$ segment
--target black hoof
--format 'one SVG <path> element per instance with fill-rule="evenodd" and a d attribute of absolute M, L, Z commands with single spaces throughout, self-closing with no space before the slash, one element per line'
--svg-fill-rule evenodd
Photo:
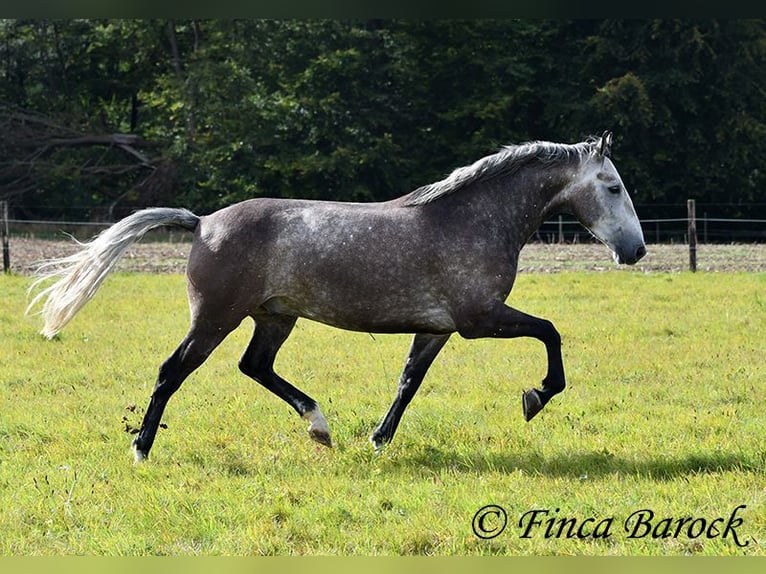
<path fill-rule="evenodd" d="M 370 437 L 370 441 L 373 446 L 375 451 L 379 451 L 383 449 L 389 442 L 382 437 L 374 435 Z"/>
<path fill-rule="evenodd" d="M 378 451 L 382 449 L 388 443 L 390 439 L 383 434 L 378 427 L 372 434 L 369 439 L 375 450 Z"/>
<path fill-rule="evenodd" d="M 528 422 L 543 409 L 543 405 L 538 393 L 534 388 L 523 392 L 522 397 L 522 402 L 524 418 Z"/>
<path fill-rule="evenodd" d="M 148 453 L 139 447 L 135 439 L 131 444 L 132 450 L 134 457 L 134 464 L 138 465 L 146 460 L 148 456 Z"/>
<path fill-rule="evenodd" d="M 329 433 L 321 430 L 314 429 L 309 431 L 309 435 L 311 439 L 320 444 L 328 448 L 332 448 L 332 441 Z"/>

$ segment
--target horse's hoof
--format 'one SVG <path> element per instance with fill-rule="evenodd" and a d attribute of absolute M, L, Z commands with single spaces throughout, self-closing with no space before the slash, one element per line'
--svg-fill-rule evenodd
<path fill-rule="evenodd" d="M 311 439 L 329 448 L 332 448 L 332 443 L 331 438 L 329 433 L 321 430 L 313 429 L 309 431 L 309 435 Z"/>
<path fill-rule="evenodd" d="M 132 449 L 134 457 L 134 465 L 138 465 L 144 462 L 147 458 L 147 454 L 137 448 L 136 444 L 132 445 Z"/>
<path fill-rule="evenodd" d="M 303 418 L 309 421 L 308 433 L 311 439 L 327 447 L 332 448 L 332 440 L 331 442 L 329 427 L 323 415 L 318 407 L 317 407 L 312 410 L 304 414 Z"/>
<path fill-rule="evenodd" d="M 387 443 L 382 437 L 378 437 L 374 435 L 370 437 L 370 442 L 373 446 L 373 447 L 376 452 L 380 452 L 384 448 Z"/>
<path fill-rule="evenodd" d="M 538 393 L 535 389 L 529 389 L 531 390 L 524 391 L 522 395 L 522 402 L 524 418 L 528 422 L 538 413 L 543 409 L 543 405 Z"/>

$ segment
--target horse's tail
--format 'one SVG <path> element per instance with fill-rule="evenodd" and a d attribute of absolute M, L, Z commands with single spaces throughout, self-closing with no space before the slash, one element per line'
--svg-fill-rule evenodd
<path fill-rule="evenodd" d="M 41 312 L 45 324 L 40 333 L 49 338 L 54 337 L 93 296 L 102 282 L 129 246 L 140 239 L 146 232 L 154 228 L 170 225 L 194 231 L 199 223 L 199 217 L 185 209 L 161 208 L 151 208 L 136 212 L 109 227 L 89 242 L 80 244 L 82 249 L 70 256 L 45 262 L 39 265 L 35 273 L 36 279 L 28 291 L 32 291 L 41 283 L 53 278 L 58 280 L 38 293 L 29 304 L 27 313 L 45 299 Z"/>

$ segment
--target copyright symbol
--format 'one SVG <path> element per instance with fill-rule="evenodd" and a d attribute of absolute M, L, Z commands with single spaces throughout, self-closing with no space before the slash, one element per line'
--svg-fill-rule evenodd
<path fill-rule="evenodd" d="M 484 539 L 492 539 L 500 535 L 506 527 L 507 523 L 507 514 L 504 508 L 497 505 L 491 504 L 483 507 L 477 511 L 473 518 L 472 527 L 474 534 L 478 537 Z"/>

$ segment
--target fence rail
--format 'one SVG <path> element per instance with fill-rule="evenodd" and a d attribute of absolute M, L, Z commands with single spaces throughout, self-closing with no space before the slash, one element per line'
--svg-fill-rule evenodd
<path fill-rule="evenodd" d="M 709 217 L 704 216 L 696 218 L 698 240 L 703 243 L 766 242 L 766 220 Z M 688 243 L 688 217 L 643 219 L 640 220 L 646 241 L 653 243 Z M 588 232 L 574 219 L 563 217 L 558 220 L 545 221 L 535 236 L 537 240 L 551 243 L 578 242 L 589 238 Z"/>
<path fill-rule="evenodd" d="M 697 243 L 766 243 L 766 219 L 708 217 L 706 213 L 700 218 L 693 219 L 693 211 L 685 217 L 640 219 L 647 243 L 663 243 L 688 245 L 690 250 L 690 269 L 695 270 L 693 252 Z M 0 202 L 0 227 L 2 231 L 4 270 L 10 270 L 9 237 L 60 239 L 67 234 L 82 240 L 89 238 L 109 226 L 111 222 L 12 219 L 8 217 L 7 204 Z M 561 216 L 556 219 L 545 221 L 531 240 L 544 243 L 584 243 L 596 241 L 589 232 L 571 217 Z M 162 228 L 148 232 L 145 240 L 182 243 L 191 241 L 192 235 L 173 228 Z"/>
<path fill-rule="evenodd" d="M 29 220 L 7 219 L 10 232 L 10 236 L 43 239 L 60 239 L 66 236 L 71 236 L 81 240 L 88 239 L 114 223 L 110 222 L 72 221 L 48 220 Z M 144 237 L 149 240 L 177 242 L 191 241 L 191 235 L 171 227 L 152 229 Z"/>
<path fill-rule="evenodd" d="M 766 219 L 747 219 L 710 217 L 704 216 L 696 218 L 700 240 L 705 243 L 718 240 L 729 242 L 739 239 L 750 242 L 766 242 Z M 49 237 L 61 236 L 62 232 L 73 235 L 91 235 L 111 225 L 112 222 L 7 219 L 10 236 Z M 647 241 L 654 243 L 668 243 L 687 242 L 688 217 L 640 219 Z M 574 242 L 586 240 L 590 235 L 576 220 L 563 216 L 558 219 L 545 221 L 536 234 L 536 239 L 547 243 L 562 242 Z M 186 234 L 178 234 L 179 239 Z M 744 230 L 743 225 L 749 226 Z"/>

